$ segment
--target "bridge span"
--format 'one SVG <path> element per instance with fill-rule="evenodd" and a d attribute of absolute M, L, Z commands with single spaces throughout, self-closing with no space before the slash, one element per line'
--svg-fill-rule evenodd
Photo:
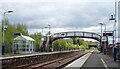
<path fill-rule="evenodd" d="M 50 35 L 45 37 L 43 42 L 42 43 L 42 47 L 43 45 L 44 49 L 47 47 L 52 48 L 52 42 L 58 39 L 65 38 L 88 38 L 96 40 L 100 42 L 100 44 L 102 40 L 105 40 L 103 41 L 108 42 L 107 39 L 107 37 L 104 37 L 96 33 L 91 32 L 87 32 L 75 31 L 71 31 L 69 32 L 61 32 Z M 99 45 L 103 46 L 102 45 L 102 44 Z"/>

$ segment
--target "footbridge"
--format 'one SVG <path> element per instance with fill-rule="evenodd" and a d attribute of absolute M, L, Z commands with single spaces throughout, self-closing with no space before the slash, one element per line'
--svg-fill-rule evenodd
<path fill-rule="evenodd" d="M 51 47 L 52 46 L 52 42 L 58 39 L 65 38 L 88 38 L 96 40 L 100 42 L 100 44 L 102 40 L 107 41 L 107 38 L 106 37 L 102 38 L 104 37 L 96 33 L 88 32 L 74 31 L 70 31 L 72 32 L 62 32 L 53 34 L 45 37 L 43 43 L 42 42 L 43 47 L 49 47 L 47 46 Z"/>

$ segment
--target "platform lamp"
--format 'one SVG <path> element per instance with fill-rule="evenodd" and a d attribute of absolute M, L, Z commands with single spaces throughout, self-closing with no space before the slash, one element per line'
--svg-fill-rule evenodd
<path fill-rule="evenodd" d="M 116 24 L 116 17 L 113 17 L 113 15 L 110 16 L 112 17 L 108 20 L 114 20 L 115 21 L 114 25 L 113 34 L 113 53 L 114 61 L 116 61 L 116 48 L 115 44 L 116 38 L 116 26 L 115 28 Z"/>
<path fill-rule="evenodd" d="M 97 23 L 101 25 L 101 43 L 100 41 L 101 47 L 100 52 L 101 54 L 103 50 L 102 49 L 102 25 L 105 25 L 102 23 Z"/>
<path fill-rule="evenodd" d="M 14 11 L 8 10 L 10 11 L 7 11 L 3 13 L 3 17 L 2 28 L 2 55 L 4 55 L 4 30 L 8 28 L 7 24 L 5 22 L 5 15 L 6 13 L 10 13 Z"/>
<path fill-rule="evenodd" d="M 115 40 L 113 40 L 113 46 L 114 44 L 113 48 L 114 52 L 113 51 L 114 55 L 113 53 L 114 57 L 114 61 L 116 61 L 116 45 L 115 47 L 116 40 L 116 22 L 117 24 L 116 16 L 117 10 L 116 12 L 117 8 L 117 1 L 115 0 L 115 11 L 114 9 L 115 13 L 115 14 L 114 18 L 112 14 L 111 17 L 109 20 L 114 20 L 114 27 L 115 29 L 113 31 L 113 37 Z"/>
<path fill-rule="evenodd" d="M 107 37 L 107 35 L 106 35 L 102 35 L 105 36 L 106 40 L 104 44 L 104 55 L 106 55 L 106 47 L 107 43 L 106 45 Z M 102 24 L 105 26 L 105 32 L 104 30 L 105 34 L 106 34 L 106 24 Z M 104 33 L 103 32 L 103 34 L 104 34 Z"/>
<path fill-rule="evenodd" d="M 49 28 L 49 25 L 45 27 L 43 27 L 41 32 L 43 33 L 41 33 L 42 35 L 42 40 L 45 40 L 46 42 L 47 38 L 47 35 L 44 35 L 44 31 L 43 30 Z M 47 50 L 46 48 L 47 48 L 46 44 L 43 48 L 44 51 L 48 51 Z"/>

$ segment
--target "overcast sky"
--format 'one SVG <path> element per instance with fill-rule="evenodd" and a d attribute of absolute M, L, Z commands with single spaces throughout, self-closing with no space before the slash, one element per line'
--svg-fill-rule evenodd
<path fill-rule="evenodd" d="M 107 30 L 112 30 L 113 26 L 113 22 L 111 21 L 109 21 L 110 15 L 114 14 L 114 0 L 12 0 L 14 1 L 6 0 L 2 0 L 1 3 L 3 5 L 0 5 L 2 12 L 5 12 L 7 10 L 13 10 L 14 12 L 10 14 L 6 14 L 6 18 L 8 18 L 9 19 L 11 24 L 16 24 L 20 23 L 22 24 L 26 24 L 27 27 L 30 34 L 41 31 L 41 28 L 43 28 L 49 25 L 49 24 L 51 25 L 51 29 L 52 33 L 62 32 L 69 31 L 82 31 L 93 32 L 97 33 L 100 32 L 100 25 L 97 23 L 102 22 L 106 24 L 107 24 Z M 48 29 L 44 29 L 44 33 L 48 32 Z"/>

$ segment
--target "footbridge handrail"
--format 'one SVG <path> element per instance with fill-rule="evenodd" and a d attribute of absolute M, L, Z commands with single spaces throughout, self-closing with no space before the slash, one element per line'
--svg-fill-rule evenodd
<path fill-rule="evenodd" d="M 69 32 L 64 32 L 56 33 L 52 35 L 51 34 L 51 38 L 54 38 L 52 39 L 57 38 L 64 38 L 67 37 L 65 38 L 69 37 L 68 38 L 72 37 L 76 37 L 87 38 L 91 38 L 95 39 L 99 41 L 101 40 L 101 35 L 95 33 L 87 32 L 75 31 L 71 31 Z"/>

